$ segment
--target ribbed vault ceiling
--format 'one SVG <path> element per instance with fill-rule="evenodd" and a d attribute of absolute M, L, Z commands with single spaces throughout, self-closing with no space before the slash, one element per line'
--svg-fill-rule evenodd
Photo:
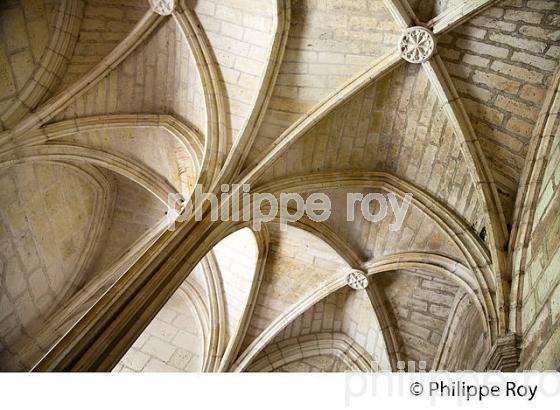
<path fill-rule="evenodd" d="M 425 362 L 428 369 L 474 369 L 499 332 L 506 328 L 508 227 L 516 222 L 514 205 L 533 133 L 538 133 L 547 89 L 554 83 L 559 59 L 560 5 L 557 1 L 478 1 L 463 21 L 460 8 L 473 2 L 458 0 L 409 1 L 215 0 L 179 1 L 171 18 L 152 13 L 146 0 L 49 0 L 30 2 L 11 0 L 0 5 L 0 223 L 0 369 L 29 369 L 163 232 L 168 192 L 190 192 L 198 181 L 208 188 L 216 183 L 249 182 L 263 191 L 329 194 L 334 212 L 326 223 L 301 220 L 284 231 L 273 221 L 260 233 L 238 226 L 205 251 L 205 256 L 118 365 L 117 370 L 294 371 L 363 370 L 375 362 L 381 370 L 397 369 L 397 362 Z M 390 219 L 376 225 L 362 218 L 346 221 L 346 193 L 392 193 L 413 193 L 414 200 L 399 232 L 390 231 Z M 437 31 L 437 55 L 425 65 L 405 64 L 394 51 L 403 26 L 394 18 L 395 4 L 413 11 L 416 20 Z M 363 269 L 371 280 L 367 290 L 355 291 L 345 286 L 344 278 L 349 268 Z"/>

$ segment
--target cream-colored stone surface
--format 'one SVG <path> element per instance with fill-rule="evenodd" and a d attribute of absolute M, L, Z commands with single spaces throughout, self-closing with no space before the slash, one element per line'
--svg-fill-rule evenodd
<path fill-rule="evenodd" d="M 235 333 L 249 300 L 251 287 L 255 279 L 257 266 L 258 250 L 254 235 L 249 228 L 244 228 L 232 234 L 221 241 L 214 247 L 213 252 L 219 267 L 220 275 L 223 282 L 223 292 L 226 305 L 227 328 L 228 338 L 232 338 Z"/>
<path fill-rule="evenodd" d="M 321 333 L 342 333 L 346 335 L 371 356 L 371 367 L 377 370 L 389 370 L 390 366 L 382 331 L 381 330 L 374 311 L 366 291 L 356 291 L 346 287 L 320 301 L 293 321 L 275 337 L 273 343 L 281 346 L 283 341 L 292 338 L 297 338 L 304 341 L 306 336 Z M 255 362 L 267 354 L 266 348 L 255 360 Z"/>
<path fill-rule="evenodd" d="M 100 174 L 106 184 L 102 185 L 89 174 L 76 167 L 62 164 L 50 165 L 40 163 L 35 165 L 19 166 L 4 174 L 5 188 L 15 187 L 14 191 L 5 191 L 4 201 L 16 201 L 3 206 L 2 246 L 4 303 L 10 301 L 22 311 L 6 304 L 6 311 L 11 313 L 2 324 L 2 337 L 6 338 L 3 360 L 13 369 L 29 366 L 26 358 L 48 350 L 51 346 L 43 341 L 41 329 L 63 309 L 66 303 L 83 288 L 100 286 L 96 280 L 128 253 L 139 239 L 146 235 L 155 235 L 150 230 L 164 218 L 165 209 L 153 195 L 127 179 L 111 173 Z M 44 187 L 44 191 L 30 191 L 28 186 L 36 181 Z M 79 309 L 91 307 L 94 299 L 83 303 Z M 28 350 L 24 355 L 20 349 L 23 345 Z M 108 282 L 113 283 L 117 276 L 113 275 Z M 7 356 L 12 347 L 11 358 Z M 65 184 L 59 183 L 64 178 Z"/>
<path fill-rule="evenodd" d="M 344 372 L 349 370 L 348 366 L 340 359 L 335 356 L 325 355 L 319 355 L 308 358 L 297 360 L 283 365 L 273 370 L 276 372 L 314 372 Z"/>
<path fill-rule="evenodd" d="M 560 3 L 555 0 L 291 0 L 189 0 L 177 2 L 170 16 L 151 12 L 148 0 L 5 0 L 0 8 L 0 370 L 49 369 L 109 370 L 122 355 L 114 371 L 360 371 L 423 368 L 435 370 L 495 370 L 501 356 L 519 350 L 521 357 L 506 357 L 508 369 L 559 369 L 560 305 L 560 154 L 559 113 Z M 254 189 L 303 193 L 326 192 L 331 199 L 332 215 L 321 224 L 305 219 L 283 231 L 276 222 L 267 223 L 265 232 L 252 232 L 242 223 L 191 221 L 180 224 L 172 235 L 162 224 L 168 192 L 189 192 L 198 180 L 218 192 L 221 184 L 249 182 Z M 394 192 L 400 202 L 407 191 L 415 194 L 401 228 L 392 232 L 393 214 L 378 224 L 366 221 L 355 204 L 355 221 L 347 221 L 346 194 Z M 433 32 L 437 51 L 423 66 L 402 60 L 396 43 L 405 28 L 420 25 Z M 367 290 L 350 290 L 344 280 L 352 268 L 370 274 Z M 85 346 L 71 329 L 79 321 L 92 331 L 92 345 Z M 101 336 L 96 326 L 104 317 L 119 325 L 119 332 Z M 146 313 L 134 316 L 136 327 L 130 326 L 129 311 Z"/>
<path fill-rule="evenodd" d="M 221 75 L 221 82 L 225 95 L 228 126 L 230 136 L 235 140 L 238 136 L 249 113 L 254 100 L 259 92 L 259 79 L 263 74 L 270 55 L 270 45 L 273 34 L 273 1 L 256 2 L 245 0 L 189 0 L 185 3 L 190 6 L 199 20 L 210 45 L 214 52 L 214 56 Z"/>
<path fill-rule="evenodd" d="M 167 131 L 159 128 L 144 129 L 143 128 L 117 130 L 105 129 L 97 131 L 78 133 L 55 140 L 52 143 L 70 143 L 94 148 L 104 151 L 114 153 L 135 161 L 152 170 L 171 184 L 177 192 L 190 192 L 194 187 L 197 175 L 194 163 L 186 149 L 177 138 Z"/>
<path fill-rule="evenodd" d="M 452 282 L 438 275 L 431 275 L 423 272 L 396 271 L 387 272 L 374 276 L 373 280 L 379 287 L 384 296 L 384 302 L 392 324 L 398 336 L 398 343 L 402 361 L 407 362 L 407 368 L 411 360 L 418 370 L 424 361 L 425 369 L 431 369 L 433 360 L 440 342 L 458 286 Z"/>
<path fill-rule="evenodd" d="M 270 225 L 270 232 L 271 239 L 269 252 L 259 293 L 243 345 L 245 349 L 264 329 L 275 321 L 281 319 L 282 313 L 295 305 L 315 290 L 339 277 L 344 276 L 344 270 L 347 266 L 343 259 L 339 256 L 325 243 L 311 234 L 296 228 L 288 227 L 287 231 L 283 232 L 276 226 Z"/>
<path fill-rule="evenodd" d="M 512 219 L 512 210 L 519 179 L 538 114 L 544 100 L 545 93 L 558 66 L 558 42 L 560 38 L 558 23 L 560 4 L 556 1 L 529 1 L 505 0 L 490 8 L 440 40 L 440 52 L 461 97 L 493 171 L 508 222 Z"/>
<path fill-rule="evenodd" d="M 559 186 L 560 182 L 560 149 L 558 127 L 558 120 L 556 119 L 555 137 L 552 141 L 549 153 L 550 157 L 544 173 L 536 207 L 531 238 L 528 248 L 528 257 L 525 267 L 526 271 L 523 280 L 523 293 L 522 328 L 524 337 L 522 359 L 522 366 L 529 368 L 538 369 L 546 363 L 550 363 L 556 366 L 560 363 L 558 355 L 552 352 L 557 348 L 558 328 L 560 317 L 560 239 L 560 220 L 559 216 L 560 206 Z"/>
<path fill-rule="evenodd" d="M 317 1 L 299 0 L 291 2 L 292 16 L 287 45 L 276 84 L 259 136 L 249 157 L 250 162 L 284 131 L 293 122 L 351 77 L 361 71 L 384 53 L 395 48 L 396 42 L 400 33 L 381 0 L 367 1 L 339 0 Z"/>
<path fill-rule="evenodd" d="M 112 210 L 111 219 L 107 221 L 103 239 L 104 246 L 100 250 L 94 262 L 89 270 L 90 276 L 102 272 L 119 259 L 126 250 L 137 240 L 145 235 L 160 221 L 164 219 L 166 209 L 153 195 L 124 177 L 114 174 L 115 190 L 114 208 Z"/>
<path fill-rule="evenodd" d="M 204 134 L 206 130 L 206 110 L 201 82 L 196 63 L 183 35 L 174 20 L 170 19 L 160 25 L 152 35 L 94 87 L 73 101 L 65 111 L 59 114 L 58 119 L 71 118 L 82 116 L 100 114 L 131 113 L 173 113 L 192 124 Z"/>
<path fill-rule="evenodd" d="M 460 292 L 457 292 L 452 309 L 457 309 L 453 319 L 447 322 L 448 332 L 446 336 L 452 338 L 455 343 L 449 343 L 446 347 L 440 345 L 444 350 L 439 367 L 453 371 L 457 371 L 460 369 L 467 369 L 473 371 L 479 371 L 483 370 L 483 362 L 485 358 L 485 340 L 488 336 L 483 329 L 479 314 L 472 304 L 468 297 Z"/>
<path fill-rule="evenodd" d="M 89 266 L 99 237 L 95 232 L 95 224 L 103 223 L 107 217 L 103 204 L 106 193 L 88 173 L 72 166 L 45 164 L 20 165 L 1 172 L 2 192 L 1 202 L 2 228 L 1 243 L 3 319 L 0 323 L 0 340 L 5 349 L 2 361 L 8 356 L 10 347 L 24 338 L 32 338 L 38 329 L 48 318 L 49 313 L 81 284 L 82 275 Z M 20 366 L 8 359 L 6 367 L 16 369 Z"/>
<path fill-rule="evenodd" d="M 458 144 L 448 120 L 442 113 L 442 108 L 423 70 L 419 66 L 410 65 L 401 68 L 383 78 L 339 108 L 318 124 L 275 161 L 263 178 L 266 182 L 280 178 L 322 171 L 388 171 L 424 189 L 456 210 L 471 225 L 479 230 L 484 223 L 481 219 L 479 199 Z"/>
<path fill-rule="evenodd" d="M 185 299 L 189 297 L 182 291 L 178 291 L 168 302 L 150 324 L 115 368 L 113 372 L 157 372 L 200 371 L 202 362 L 203 346 L 202 330 L 199 326 L 195 317 L 196 314 Z"/>
<path fill-rule="evenodd" d="M 20 1 L 4 1 L 0 7 L 0 115 L 12 104 L 18 92 L 23 89 L 39 62 L 44 51 L 48 44 L 51 29 L 49 27 L 49 9 L 46 3 L 41 0 L 22 0 Z"/>
<path fill-rule="evenodd" d="M 430 252 L 448 256 L 458 260 L 462 260 L 461 253 L 448 235 L 414 205 L 410 205 L 400 228 L 393 231 L 392 227 L 396 220 L 394 214 L 389 209 L 387 217 L 378 222 L 368 221 L 364 216 L 359 202 L 354 203 L 354 221 L 347 221 L 347 195 L 353 193 L 360 193 L 364 195 L 372 193 L 388 194 L 384 190 L 355 187 L 351 189 L 325 190 L 331 200 L 332 213 L 330 217 L 324 224 L 332 229 L 340 239 L 347 244 L 365 260 L 374 260 L 383 256 L 402 253 L 409 251 Z M 372 213 L 378 211 L 373 203 L 371 207 Z M 402 199 L 398 198 L 398 203 L 402 206 Z"/>
<path fill-rule="evenodd" d="M 60 88 L 63 89 L 77 80 L 117 46 L 132 29 L 137 22 L 148 10 L 148 2 L 143 0 L 88 0 L 83 11 L 83 16 L 78 39 Z"/>

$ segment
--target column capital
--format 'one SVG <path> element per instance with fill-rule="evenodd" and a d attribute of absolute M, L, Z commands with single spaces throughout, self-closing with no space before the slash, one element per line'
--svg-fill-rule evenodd
<path fill-rule="evenodd" d="M 519 365 L 520 344 L 520 340 L 519 336 L 513 333 L 511 333 L 506 335 L 498 337 L 487 357 L 485 369 L 488 371 L 494 371 L 511 372 L 515 371 Z"/>

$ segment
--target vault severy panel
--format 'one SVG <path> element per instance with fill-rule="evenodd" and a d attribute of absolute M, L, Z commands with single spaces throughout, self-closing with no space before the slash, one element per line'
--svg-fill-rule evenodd
<path fill-rule="evenodd" d="M 110 221 L 106 225 L 102 243 L 100 243 L 94 263 L 89 270 L 89 276 L 94 277 L 107 269 L 121 258 L 125 252 L 131 248 L 134 243 L 153 230 L 165 217 L 166 207 L 152 194 L 137 184 L 120 175 L 113 173 L 109 173 L 115 184 L 115 198 Z"/>
<path fill-rule="evenodd" d="M 54 1 L 50 0 L 24 1 L 4 1 L 0 7 L 0 129 L 11 128 L 41 102 L 53 94 L 62 79 L 76 42 L 82 15 L 83 5 L 82 0 Z"/>
<path fill-rule="evenodd" d="M 75 291 L 91 261 L 99 235 L 92 230 L 94 219 L 102 224 L 105 217 L 106 186 L 100 185 L 87 171 L 65 164 L 28 163 L 2 171 L 2 219 L 1 256 L 3 264 L 2 278 L 2 317 L 0 321 L 1 339 L 6 351 L 33 335 L 48 317 L 48 313 Z M 18 367 L 17 363 L 2 363 L 2 368 Z"/>
<path fill-rule="evenodd" d="M 414 362 L 417 370 L 421 361 L 426 363 L 426 370 L 430 370 L 441 340 L 459 286 L 449 279 L 438 275 L 425 272 L 402 270 L 385 272 L 374 276 L 373 281 L 384 296 L 384 303 L 390 319 L 391 325 L 397 334 L 401 360 Z"/>
<path fill-rule="evenodd" d="M 382 55 L 395 48 L 400 31 L 381 0 L 358 2 L 351 0 L 332 2 L 320 2 L 300 0 L 291 3 L 292 16 L 286 49 L 279 70 L 279 74 L 265 118 L 247 162 L 248 166 L 253 164 L 259 154 L 267 149 L 276 138 L 295 121 L 353 76 L 358 74 Z"/>
<path fill-rule="evenodd" d="M 457 294 L 454 316 L 449 320 L 448 341 L 442 350 L 441 360 L 439 368 L 449 371 L 458 371 L 463 370 L 478 371 L 482 371 L 484 367 L 484 361 L 486 357 L 486 350 L 488 334 L 484 330 L 480 316 L 480 314 L 467 295 Z"/>
<path fill-rule="evenodd" d="M 55 140 L 53 143 L 70 143 L 94 148 L 132 160 L 153 171 L 173 186 L 177 192 L 186 192 L 194 186 L 197 177 L 195 165 L 184 145 L 173 135 L 165 129 L 154 127 L 148 128 L 112 129 L 108 128 L 95 131 L 81 132 Z"/>
<path fill-rule="evenodd" d="M 376 82 L 345 104 L 337 108 L 298 140 L 274 162 L 261 178 L 263 182 L 275 180 L 279 178 L 326 171 L 384 171 L 389 172 L 427 191 L 442 202 L 456 211 L 477 231 L 483 226 L 480 209 L 480 202 L 458 142 L 445 115 L 441 110 L 441 105 L 423 70 L 417 65 L 402 66 Z"/>
<path fill-rule="evenodd" d="M 172 113 L 192 124 L 203 134 L 206 132 L 206 112 L 203 89 L 196 62 L 184 37 L 174 19 L 167 19 L 135 50 L 116 68 L 84 94 L 74 99 L 70 105 L 55 118 L 59 120 L 91 115 L 125 113 L 160 113 L 165 114 Z"/>
<path fill-rule="evenodd" d="M 209 289 L 206 274 L 201 264 L 199 263 L 154 318 L 115 367 L 112 372 L 202 372 L 204 362 L 208 360 L 208 338 L 211 328 L 209 309 Z"/>
<path fill-rule="evenodd" d="M 227 321 L 227 328 L 228 338 L 230 339 L 235 335 L 239 322 L 242 318 L 244 310 L 249 302 L 250 291 L 256 274 L 257 262 L 259 257 L 257 244 L 253 232 L 248 228 L 243 228 L 220 241 L 212 250 L 216 260 L 223 285 L 223 292 Z"/>
<path fill-rule="evenodd" d="M 305 336 L 285 339 L 280 342 L 271 344 L 263 351 L 255 362 L 251 363 L 247 370 L 249 372 L 296 372 L 300 371 L 317 372 L 339 372 L 343 371 L 360 372 L 368 372 L 372 370 L 371 361 L 368 354 L 349 337 L 342 333 L 332 332 L 313 333 Z"/>
<path fill-rule="evenodd" d="M 204 352 L 203 347 L 204 342 L 202 330 L 197 322 L 196 313 L 187 299 L 187 295 L 180 288 L 171 298 L 160 311 L 113 370 L 113 372 L 195 372 L 200 371 Z"/>
<path fill-rule="evenodd" d="M 48 11 L 42 1 L 25 4 L 19 1 L 6 1 L 0 7 L 0 66 L 2 73 L 0 87 L 0 114 L 13 103 L 13 99 L 31 76 L 35 67 L 39 64 L 43 51 L 47 47 L 50 36 Z"/>
<path fill-rule="evenodd" d="M 560 3 L 553 0 L 538 2 L 520 2 L 508 0 L 498 3 L 439 40 L 438 45 L 440 54 L 460 95 L 496 181 L 507 222 L 511 223 L 516 193 L 531 137 L 546 94 L 547 88 L 558 65 L 560 50 L 558 44 L 560 29 Z"/>
<path fill-rule="evenodd" d="M 164 216 L 164 206 L 151 194 L 126 178 L 88 166 L 61 163 L 50 165 L 38 163 L 14 167 L 6 172 L 18 174 L 14 178 L 18 199 L 24 202 L 19 215 L 13 205 L 1 206 L 7 211 L 3 215 L 2 258 L 6 260 L 2 274 L 3 288 L 2 303 L 3 311 L 11 314 L 0 320 L 4 350 L 0 362 L 3 369 L 29 369 L 98 298 L 118 277 L 122 270 L 112 266 L 117 262 L 122 262 L 123 258 L 148 235 L 161 234 L 161 228 L 155 229 Z M 16 237 L 27 242 L 25 249 L 18 249 L 19 245 L 7 236 L 19 231 Z M 59 324 L 45 335 L 42 329 L 47 329 L 47 319 Z M 3 179 L 6 197 L 3 201 L 9 199 L 12 185 Z M 43 190 L 29 192 L 35 178 Z M 61 232 L 74 233 L 75 237 L 61 238 Z M 53 263 L 63 261 L 65 266 L 56 268 Z M 64 257 L 53 256 L 52 252 L 64 252 Z M 35 206 L 27 211 L 26 200 Z M 86 183 L 82 186 L 77 184 L 81 177 Z M 29 232 L 20 230 L 27 225 Z M 43 213 L 50 209 L 48 216 Z M 88 194 L 87 188 L 94 192 Z"/>
<path fill-rule="evenodd" d="M 282 346 L 290 339 L 296 339 L 303 342 L 314 336 L 321 338 L 320 334 L 341 333 L 348 337 L 353 343 L 359 346 L 369 355 L 370 365 L 373 369 L 389 370 L 390 366 L 383 335 L 366 291 L 355 291 L 346 287 L 344 287 L 318 302 L 286 326 L 254 360 L 253 363 L 257 363 L 271 353 L 278 349 L 282 350 Z"/>
<path fill-rule="evenodd" d="M 328 372 L 344 372 L 351 371 L 351 368 L 341 358 L 334 355 L 324 354 L 321 354 L 307 358 L 298 359 L 282 365 L 272 370 L 274 372 L 301 372 L 310 373 L 319 372 L 323 373 Z"/>
<path fill-rule="evenodd" d="M 448 256 L 453 259 L 462 261 L 464 257 L 457 247 L 443 230 L 431 219 L 412 204 L 409 207 L 403 220 L 400 229 L 393 230 L 392 227 L 396 220 L 389 206 L 388 216 L 377 222 L 368 221 L 363 215 L 358 201 L 354 205 L 354 221 L 348 221 L 346 207 L 348 194 L 361 193 L 365 195 L 372 193 L 388 194 L 387 192 L 377 189 L 366 189 L 357 187 L 337 190 L 327 189 L 321 191 L 328 194 L 331 199 L 332 214 L 323 224 L 329 227 L 336 235 L 365 261 L 405 252 L 423 252 L 434 253 Z M 377 213 L 377 209 L 374 201 L 370 207 L 371 213 Z M 398 204 L 402 207 L 402 199 L 398 198 Z"/>
<path fill-rule="evenodd" d="M 107 55 L 128 35 L 135 25 L 148 10 L 148 0 L 86 0 L 84 5 L 79 35 L 72 55 L 69 61 L 66 73 L 61 82 L 59 89 L 61 90 L 78 80 L 98 63 Z"/>
<path fill-rule="evenodd" d="M 185 2 L 196 15 L 212 49 L 219 73 L 221 86 L 225 94 L 225 99 L 227 122 L 231 139 L 235 141 L 242 130 L 244 123 L 252 110 L 253 102 L 260 91 L 260 82 L 268 63 L 272 64 L 270 57 L 270 51 L 274 35 L 274 16 L 276 6 L 273 1 L 250 2 L 243 0 L 189 0 Z"/>
<path fill-rule="evenodd" d="M 268 326 L 281 319 L 283 314 L 294 307 L 317 289 L 327 284 L 343 274 L 347 266 L 343 259 L 339 256 L 325 243 L 311 234 L 297 228 L 288 227 L 286 232 L 282 232 L 276 225 L 269 225 L 270 241 L 269 250 L 261 284 L 245 339 L 242 345 L 242 351 Z"/>

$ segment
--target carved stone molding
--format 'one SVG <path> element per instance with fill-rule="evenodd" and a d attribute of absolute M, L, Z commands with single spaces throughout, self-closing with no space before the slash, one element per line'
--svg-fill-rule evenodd
<path fill-rule="evenodd" d="M 368 286 L 369 282 L 367 276 L 363 271 L 354 269 L 349 272 L 347 276 L 346 281 L 349 287 L 356 290 L 360 290 L 364 289 Z"/>
<path fill-rule="evenodd" d="M 429 30 L 423 27 L 415 26 L 417 27 L 410 27 L 404 31 L 399 40 L 398 46 L 401 57 L 408 62 L 417 64 L 426 62 L 431 58 L 435 51 L 436 47 L 436 41 L 433 33 Z"/>
<path fill-rule="evenodd" d="M 175 7 L 175 0 L 149 0 L 149 3 L 151 8 L 154 12 L 163 16 L 171 15 Z"/>
<path fill-rule="evenodd" d="M 515 372 L 519 364 L 519 357 L 520 351 L 519 342 L 519 338 L 516 334 L 512 333 L 504 336 L 498 337 L 487 357 L 485 367 L 487 371 Z"/>

